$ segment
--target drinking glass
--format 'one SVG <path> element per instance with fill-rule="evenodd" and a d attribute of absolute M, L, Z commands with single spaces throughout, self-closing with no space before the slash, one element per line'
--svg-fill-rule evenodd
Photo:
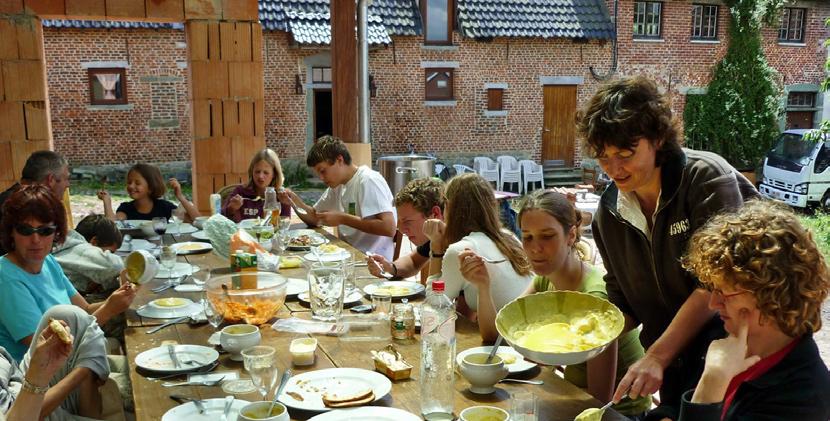
<path fill-rule="evenodd" d="M 523 421 L 537 421 L 538 417 L 537 406 L 537 397 L 532 392 L 524 391 L 518 391 L 510 394 L 511 399 L 510 420 Z"/>
<path fill-rule="evenodd" d="M 320 262 L 311 264 L 311 268 L 308 272 L 309 292 L 309 297 L 312 313 L 314 319 L 326 321 L 337 321 L 342 313 L 343 305 L 345 276 L 339 262 L 330 263 Z"/>
<path fill-rule="evenodd" d="M 165 234 L 167 225 L 167 219 L 163 217 L 154 217 L 152 221 L 154 231 L 159 237 L 159 246 L 161 247 L 164 241 L 163 236 Z"/>
<path fill-rule="evenodd" d="M 345 280 L 344 279 L 345 285 L 345 295 L 347 296 L 351 293 L 356 289 L 355 282 L 355 263 L 352 255 L 349 251 L 345 253 L 346 256 L 341 262 L 344 274 Z"/>
<path fill-rule="evenodd" d="M 168 246 L 163 246 L 160 256 L 160 262 L 165 269 L 167 269 L 167 277 L 172 279 L 172 271 L 177 261 L 177 256 L 175 251 L 172 247 Z"/>
<path fill-rule="evenodd" d="M 252 381 L 264 400 L 277 381 L 277 369 L 275 363 L 275 357 L 276 353 L 274 348 L 269 346 L 255 346 L 241 351 L 244 367 L 248 371 Z"/>
<path fill-rule="evenodd" d="M 221 309 L 217 307 L 215 303 L 208 297 L 206 293 L 203 295 L 202 302 L 206 318 L 210 325 L 216 330 L 223 321 L 223 315 Z"/>
<path fill-rule="evenodd" d="M 391 310 L 392 297 L 390 293 L 386 292 L 376 292 L 371 295 L 372 300 L 372 304 L 373 310 L 379 318 L 385 318 L 390 316 Z"/>

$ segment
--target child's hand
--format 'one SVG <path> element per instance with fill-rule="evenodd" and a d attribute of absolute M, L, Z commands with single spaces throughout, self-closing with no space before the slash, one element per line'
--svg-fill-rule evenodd
<path fill-rule="evenodd" d="M 488 286 L 490 283 L 490 279 L 484 262 L 481 257 L 469 248 L 465 248 L 458 256 L 459 263 L 462 276 L 470 282 L 480 288 L 483 286 Z"/>
<path fill-rule="evenodd" d="M 236 212 L 237 211 L 242 207 L 243 203 L 243 198 L 241 195 L 237 194 L 233 196 L 228 200 L 227 209 L 232 212 Z"/>
<path fill-rule="evenodd" d="M 111 204 L 111 197 L 107 190 L 102 189 L 97 192 L 97 196 L 99 200 L 101 200 L 106 204 Z"/>
<path fill-rule="evenodd" d="M 168 181 L 169 186 L 177 197 L 181 195 L 181 186 L 177 179 L 175 178 L 170 178 Z"/>
<path fill-rule="evenodd" d="M 337 226 L 342 224 L 342 212 L 326 211 L 317 211 L 316 214 L 319 223 L 325 226 Z"/>

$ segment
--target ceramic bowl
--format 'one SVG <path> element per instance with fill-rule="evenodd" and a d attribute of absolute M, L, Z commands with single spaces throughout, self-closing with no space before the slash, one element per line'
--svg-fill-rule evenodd
<path fill-rule="evenodd" d="M 125 260 L 125 266 L 127 270 L 128 277 L 132 283 L 143 284 L 153 279 L 158 272 L 159 268 L 159 262 L 148 250 L 137 250 L 130 253 Z"/>
<path fill-rule="evenodd" d="M 518 298 L 510 302 L 499 311 L 496 318 L 496 326 L 499 333 L 514 349 L 529 360 L 550 365 L 569 365 L 582 363 L 600 354 L 623 331 L 624 319 L 621 311 L 608 301 L 592 295 L 573 291 L 548 291 Z M 539 326 L 556 322 L 567 322 L 573 317 L 582 317 L 590 312 L 601 312 L 604 318 L 593 326 L 593 331 L 599 333 L 604 340 L 592 348 L 573 352 L 553 352 L 549 350 L 537 348 L 533 349 L 520 345 L 529 325 Z M 595 337 L 595 332 L 590 336 Z"/>
<path fill-rule="evenodd" d="M 204 223 L 211 217 L 205 216 L 200 216 L 195 218 L 192 224 L 194 226 L 199 229 L 203 229 L 204 225 Z"/>
<path fill-rule="evenodd" d="M 501 380 L 506 377 L 509 372 L 500 356 L 494 355 L 490 363 L 485 363 L 488 353 L 474 353 L 465 356 L 459 366 L 461 373 L 470 384 L 470 392 L 478 394 L 489 394 L 495 391 L 495 385 Z"/>
<path fill-rule="evenodd" d="M 508 412 L 500 408 L 489 406 L 475 406 L 464 409 L 460 414 L 460 421 L 507 421 L 511 418 Z"/>
<path fill-rule="evenodd" d="M 258 327 L 253 325 L 241 324 L 227 326 L 222 329 L 220 336 L 220 344 L 225 351 L 229 352 L 231 359 L 235 361 L 242 361 L 241 351 L 248 348 L 258 345 L 261 341 L 261 335 Z"/>
<path fill-rule="evenodd" d="M 259 401 L 257 402 L 252 402 L 240 409 L 238 419 L 240 421 L 289 421 L 290 419 L 288 412 L 285 406 L 278 401 L 274 406 L 269 417 L 266 413 L 271 404 L 271 401 Z"/>

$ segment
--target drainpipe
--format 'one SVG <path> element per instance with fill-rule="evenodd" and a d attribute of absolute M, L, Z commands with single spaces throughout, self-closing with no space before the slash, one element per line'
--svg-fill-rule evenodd
<path fill-rule="evenodd" d="M 358 69 L 359 75 L 359 87 L 358 85 L 359 107 L 358 113 L 359 119 L 359 143 L 370 143 L 371 133 L 369 113 L 370 108 L 369 99 L 369 78 L 368 57 L 369 53 L 368 36 L 368 6 L 371 0 L 358 0 L 358 5 L 357 9 L 359 65 Z"/>
<path fill-rule="evenodd" d="M 590 73 L 596 80 L 603 81 L 609 79 L 617 71 L 618 59 L 618 12 L 619 0 L 614 0 L 614 38 L 612 41 L 612 62 L 611 69 L 604 75 L 597 73 L 593 66 L 589 66 Z"/>

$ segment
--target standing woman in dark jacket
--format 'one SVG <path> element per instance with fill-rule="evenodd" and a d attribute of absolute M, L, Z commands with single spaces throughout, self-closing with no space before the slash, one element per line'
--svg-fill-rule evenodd
<path fill-rule="evenodd" d="M 626 394 L 633 398 L 660 391 L 661 406 L 647 414 L 647 420 L 677 419 L 681 394 L 696 384 L 703 367 L 703 357 L 710 341 L 724 335 L 722 323 L 707 306 L 710 293 L 699 287 L 698 281 L 681 266 L 680 259 L 685 252 L 690 236 L 714 214 L 740 207 L 747 197 L 758 195 L 753 186 L 722 158 L 715 154 L 681 148 L 678 131 L 669 105 L 654 83 L 642 77 L 615 80 L 600 88 L 581 113 L 577 123 L 580 136 L 586 141 L 583 150 L 594 157 L 613 182 L 603 194 L 593 224 L 593 234 L 607 272 L 605 279 L 609 300 L 622 310 L 626 318 L 625 333 L 641 324 L 640 340 L 646 351 L 644 357 L 632 365 L 617 386 L 613 399 L 616 403 Z"/>
<path fill-rule="evenodd" d="M 821 306 L 830 291 L 830 272 L 809 231 L 802 226 L 793 212 L 784 206 L 758 200 L 750 202 L 736 213 L 719 215 L 693 235 L 684 263 L 712 293 L 709 306 L 718 312 L 730 337 L 712 342 L 707 353 L 704 372 L 696 389 L 683 394 L 680 419 L 697 421 L 720 420 L 779 420 L 824 421 L 830 419 L 830 374 L 820 357 L 812 335 L 821 328 Z"/>

